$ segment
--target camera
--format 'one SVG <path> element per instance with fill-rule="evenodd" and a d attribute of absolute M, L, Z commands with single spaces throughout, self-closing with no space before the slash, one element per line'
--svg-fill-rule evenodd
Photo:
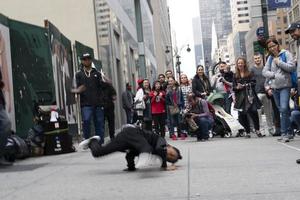
<path fill-rule="evenodd" d="M 186 113 L 185 116 L 187 118 L 191 118 L 192 116 L 192 114 L 190 113 Z"/>

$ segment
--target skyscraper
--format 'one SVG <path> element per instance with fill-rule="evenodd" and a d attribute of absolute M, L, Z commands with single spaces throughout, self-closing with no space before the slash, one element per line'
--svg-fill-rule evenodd
<path fill-rule="evenodd" d="M 216 26 L 217 38 L 221 39 L 225 37 L 230 33 L 232 32 L 231 14 L 230 9 L 230 0 L 199 0 L 199 5 L 200 17 L 202 40 L 204 55 L 205 62 L 210 65 L 212 62 L 211 58 L 212 44 L 212 30 L 211 25 L 214 21 Z"/>

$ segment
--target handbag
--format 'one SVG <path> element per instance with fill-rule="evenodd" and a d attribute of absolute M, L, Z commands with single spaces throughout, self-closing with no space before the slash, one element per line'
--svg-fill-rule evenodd
<path fill-rule="evenodd" d="M 199 128 L 195 121 L 191 118 L 187 118 L 187 120 L 186 120 L 191 131 L 193 132 L 197 130 L 198 128 L 199 130 Z"/>
<path fill-rule="evenodd" d="M 179 114 L 180 111 L 178 106 L 171 106 L 170 104 L 169 108 L 170 114 L 173 115 Z"/>
<path fill-rule="evenodd" d="M 135 102 L 134 105 L 134 109 L 139 110 L 144 110 L 146 107 L 145 103 L 142 99 L 142 101 L 139 101 L 139 100 Z"/>

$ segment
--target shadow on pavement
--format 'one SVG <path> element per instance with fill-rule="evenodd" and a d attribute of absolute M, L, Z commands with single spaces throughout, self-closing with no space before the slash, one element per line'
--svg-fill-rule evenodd
<path fill-rule="evenodd" d="M 15 164 L 11 166 L 0 166 L 0 173 L 5 172 L 15 172 L 30 171 L 43 167 L 49 164 L 50 163 L 41 163 L 39 164 Z"/>

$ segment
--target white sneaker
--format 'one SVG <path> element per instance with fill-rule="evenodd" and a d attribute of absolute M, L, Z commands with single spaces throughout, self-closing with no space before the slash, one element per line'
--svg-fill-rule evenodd
<path fill-rule="evenodd" d="M 78 148 L 81 149 L 85 150 L 89 148 L 89 144 L 92 139 L 96 139 L 96 140 L 100 141 L 101 137 L 100 139 L 100 136 L 94 136 L 89 138 L 85 140 L 84 140 L 79 144 Z"/>
<path fill-rule="evenodd" d="M 135 167 L 138 168 L 144 168 L 150 165 L 151 155 L 150 153 L 140 153 L 138 159 L 137 163 Z"/>

